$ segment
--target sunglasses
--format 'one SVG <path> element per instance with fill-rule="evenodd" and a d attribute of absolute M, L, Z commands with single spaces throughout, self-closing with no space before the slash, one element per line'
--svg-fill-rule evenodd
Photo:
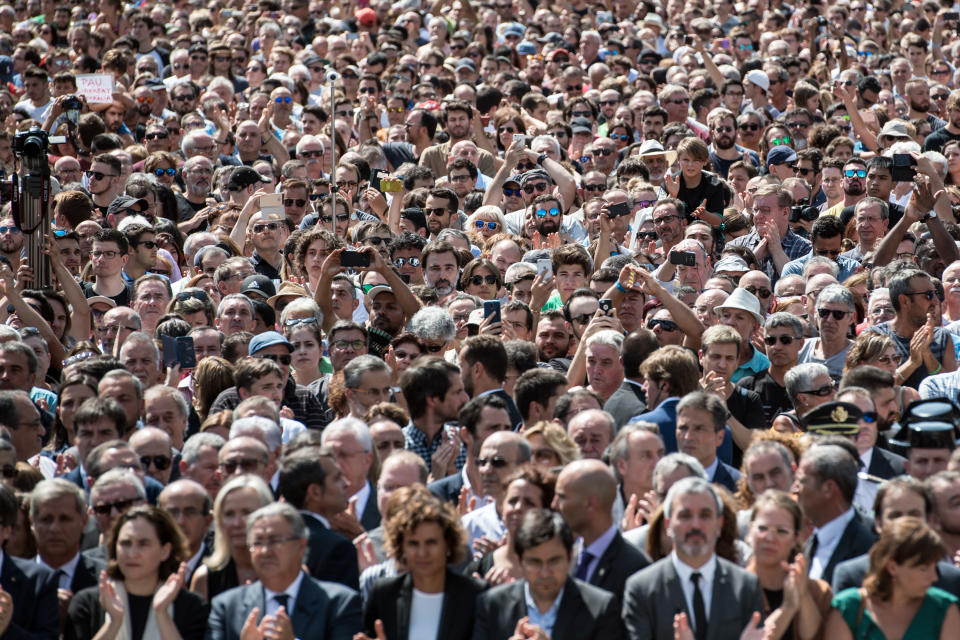
<path fill-rule="evenodd" d="M 175 296 L 175 300 L 179 302 L 183 302 L 192 298 L 199 300 L 205 303 L 209 301 L 209 298 L 205 291 L 190 291 L 180 292 Z"/>
<path fill-rule="evenodd" d="M 517 173 L 524 173 L 536 169 L 537 165 L 531 162 L 526 162 L 522 163 L 518 163 L 516 167 Z"/>
<path fill-rule="evenodd" d="M 867 174 L 867 170 L 854 170 L 845 170 L 844 173 L 845 177 L 850 178 L 856 177 L 862 179 L 866 178 Z"/>
<path fill-rule="evenodd" d="M 88 179 L 94 179 L 98 181 L 102 180 L 106 177 L 118 177 L 118 174 L 105 174 L 101 172 L 87 170 L 89 171 L 84 172 Z"/>
<path fill-rule="evenodd" d="M 547 216 L 549 212 L 550 217 L 556 217 L 560 215 L 560 212 L 558 208 L 555 207 L 548 210 L 544 209 L 539 209 L 535 212 L 538 218 L 543 218 Z"/>
<path fill-rule="evenodd" d="M 345 221 L 349 220 L 349 214 L 344 213 L 342 214 L 337 214 L 336 219 L 341 222 L 345 222 Z M 330 223 L 334 220 L 332 216 L 326 215 L 320 219 L 325 223 Z"/>
<path fill-rule="evenodd" d="M 392 240 L 390 239 L 377 236 L 370 236 L 372 237 L 364 238 L 363 242 L 375 247 L 379 246 L 382 244 L 387 245 Z"/>
<path fill-rule="evenodd" d="M 759 298 L 765 298 L 769 297 L 772 293 L 770 290 L 765 288 L 761 289 L 754 286 L 745 286 L 744 289 Z"/>
<path fill-rule="evenodd" d="M 256 471 L 263 462 L 262 460 L 254 458 L 246 458 L 242 459 L 226 461 L 219 464 L 219 468 L 226 472 L 229 476 L 236 472 L 238 468 L 245 472 L 251 472 Z"/>
<path fill-rule="evenodd" d="M 789 145 L 791 141 L 790 136 L 784 136 L 779 138 L 774 138 L 770 140 L 771 145 L 775 146 L 784 145 Z"/>
<path fill-rule="evenodd" d="M 612 139 L 618 139 L 625 142 L 629 141 L 629 136 L 625 134 L 620 134 L 612 133 L 607 136 Z"/>
<path fill-rule="evenodd" d="M 496 284 L 497 280 L 497 277 L 493 275 L 482 276 L 478 275 L 474 275 L 470 277 L 469 282 L 475 286 L 479 286 L 485 282 L 490 285 Z"/>
<path fill-rule="evenodd" d="M 154 173 L 158 178 L 164 175 L 171 176 L 171 177 L 176 175 L 177 170 L 172 168 L 165 169 L 154 169 Z"/>
<path fill-rule="evenodd" d="M 835 320 L 841 320 L 851 312 L 847 311 L 839 310 L 821 309 L 817 309 L 817 313 L 820 318 L 824 319 L 831 315 L 832 315 Z"/>
<path fill-rule="evenodd" d="M 17 234 L 21 233 L 21 231 L 18 227 L 14 226 L 0 226 L 0 234 L 4 234 L 8 233 Z"/>
<path fill-rule="evenodd" d="M 270 222 L 268 223 L 257 224 L 253 225 L 252 229 L 254 233 L 261 233 L 268 230 L 270 231 L 274 231 L 280 228 L 280 222 Z"/>
<path fill-rule="evenodd" d="M 477 465 L 481 468 L 487 464 L 488 464 L 497 469 L 505 468 L 509 463 L 503 456 L 497 456 L 490 458 L 476 458 Z"/>
<path fill-rule="evenodd" d="M 285 97 L 279 97 L 275 98 L 275 103 L 279 104 L 280 103 L 286 103 L 288 104 L 292 102 L 292 97 L 288 96 L 283 96 Z"/>
<path fill-rule="evenodd" d="M 394 259 L 394 265 L 399 268 L 403 267 L 404 265 L 408 265 L 412 267 L 419 267 L 421 263 L 420 259 L 416 257 L 412 257 L 406 258 L 399 257 Z"/>
<path fill-rule="evenodd" d="M 294 318 L 288 319 L 283 323 L 287 327 L 294 327 L 303 324 L 318 324 L 318 321 L 316 317 L 310 316 L 312 317 L 298 318 Z"/>
<path fill-rule="evenodd" d="M 647 329 L 654 330 L 658 325 L 662 331 L 671 332 L 677 331 L 679 327 L 674 321 L 662 319 L 653 319 L 647 322 Z"/>
<path fill-rule="evenodd" d="M 169 136 L 168 132 L 164 131 L 162 132 L 157 132 L 149 133 L 145 135 L 145 139 L 152 140 L 167 139 Z"/>
<path fill-rule="evenodd" d="M 606 190 L 606 184 L 598 184 L 594 185 L 583 185 L 582 188 L 584 191 L 591 192 L 602 192 Z"/>
<path fill-rule="evenodd" d="M 499 222 L 485 222 L 480 220 L 476 220 L 475 225 L 478 230 L 482 230 L 485 227 L 490 230 L 496 230 L 499 226 Z"/>
<path fill-rule="evenodd" d="M 130 507 L 140 502 L 140 498 L 132 498 L 134 499 L 123 500 L 107 503 L 97 505 L 93 507 L 93 511 L 100 516 L 109 516 L 115 507 L 117 512 L 122 514 L 124 512 Z"/>
<path fill-rule="evenodd" d="M 2 468 L 2 477 L 10 479 L 16 477 L 18 472 L 15 465 L 4 465 Z"/>
<path fill-rule="evenodd" d="M 520 197 L 523 189 L 517 189 L 503 188 L 503 194 L 507 197 Z"/>
<path fill-rule="evenodd" d="M 157 470 L 162 471 L 166 470 L 170 465 L 172 461 L 170 457 L 161 455 L 157 455 L 153 456 L 140 456 L 140 462 L 144 469 L 148 469 L 152 463 L 156 468 Z"/>
<path fill-rule="evenodd" d="M 291 354 L 263 354 L 256 357 L 270 360 L 280 365 L 289 366 L 292 360 Z"/>
<path fill-rule="evenodd" d="M 903 295 L 914 296 L 918 295 L 925 297 L 927 301 L 932 301 L 936 295 L 936 290 L 926 290 L 928 291 L 916 292 L 908 292 Z"/>
<path fill-rule="evenodd" d="M 776 344 L 779 338 L 780 343 L 784 345 L 790 345 L 797 339 L 792 336 L 786 335 L 782 335 L 780 336 L 768 336 L 764 338 L 764 343 L 768 346 L 772 346 Z"/>
<path fill-rule="evenodd" d="M 645 232 L 638 232 L 637 235 L 638 238 L 644 240 L 655 241 L 659 239 L 657 232 L 651 231 Z"/>
<path fill-rule="evenodd" d="M 876 422 L 878 419 L 878 413 L 874 411 L 871 411 L 862 413 L 862 419 L 866 422 L 871 424 Z"/>
<path fill-rule="evenodd" d="M 834 387 L 832 383 L 823 386 L 817 389 L 805 391 L 799 391 L 798 393 L 811 395 L 815 395 L 819 397 L 825 397 L 829 395 L 834 391 Z"/>
<path fill-rule="evenodd" d="M 143 246 L 150 250 L 152 250 L 158 247 L 158 245 L 155 241 L 151 240 L 147 240 L 145 241 L 133 241 L 128 244 L 134 247 Z"/>
<path fill-rule="evenodd" d="M 538 183 L 536 184 L 523 185 L 523 190 L 525 194 L 531 194 L 535 192 L 543 192 L 547 190 L 547 183 Z"/>
<path fill-rule="evenodd" d="M 737 126 L 742 131 L 757 131 L 762 127 L 756 123 L 745 123 Z"/>

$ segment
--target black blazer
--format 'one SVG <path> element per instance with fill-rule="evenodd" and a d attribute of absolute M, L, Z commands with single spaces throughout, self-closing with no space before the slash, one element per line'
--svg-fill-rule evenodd
<path fill-rule="evenodd" d="M 71 600 L 68 611 L 68 621 L 64 629 L 63 640 L 89 640 L 95 637 L 105 621 L 105 612 L 99 601 L 99 585 L 95 585 L 76 594 Z M 206 629 L 206 624 L 209 608 L 200 596 L 182 588 L 173 602 L 173 620 L 183 640 L 202 640 Z"/>
<path fill-rule="evenodd" d="M 84 589 L 94 586 L 98 586 L 99 580 L 100 572 L 106 568 L 104 564 L 89 556 L 80 553 L 80 558 L 75 571 L 71 585 L 71 591 L 75 594 Z"/>
<path fill-rule="evenodd" d="M 861 586 L 869 568 L 869 555 L 864 555 L 838 564 L 833 575 L 832 588 L 834 595 L 847 588 Z M 932 585 L 948 592 L 955 596 L 960 597 L 960 569 L 947 561 L 937 563 L 938 580 Z"/>
<path fill-rule="evenodd" d="M 310 512 L 302 511 L 309 532 L 308 551 L 305 563 L 311 577 L 317 580 L 335 582 L 345 585 L 355 590 L 359 590 L 359 570 L 356 550 L 350 540 L 326 527 L 315 517 Z"/>
<path fill-rule="evenodd" d="M 598 561 L 597 565 L 588 583 L 605 590 L 615 595 L 619 600 L 622 596 L 624 587 L 628 578 L 638 571 L 648 566 L 651 562 L 646 553 L 627 542 L 618 530 L 612 541 Z"/>
<path fill-rule="evenodd" d="M 375 620 L 382 620 L 387 640 L 409 640 L 410 611 L 413 594 L 413 582 L 410 572 L 401 575 L 382 578 L 373 583 L 365 603 L 363 615 L 363 632 L 370 637 L 375 637 Z M 476 597 L 486 588 L 483 583 L 472 578 L 461 575 L 447 569 L 444 586 L 444 597 L 439 624 L 440 636 L 444 640 L 468 640 L 472 637 L 475 614 Z"/>
<path fill-rule="evenodd" d="M 845 529 L 827 565 L 824 569 L 820 579 L 832 585 L 833 572 L 839 563 L 868 553 L 870 549 L 876 540 L 876 535 L 859 515 L 855 515 Z M 811 562 L 810 554 L 813 536 L 805 543 L 804 554 L 809 566 Z"/>
<path fill-rule="evenodd" d="M 464 485 L 462 473 L 459 471 L 455 473 L 429 484 L 428 489 L 438 498 L 444 501 L 457 505 L 459 501 L 460 493 Z"/>
<path fill-rule="evenodd" d="M 631 418 L 647 411 L 644 394 L 640 386 L 625 379 L 620 387 L 615 391 L 605 403 L 603 408 L 614 417 L 618 429 L 628 423 Z"/>
<path fill-rule="evenodd" d="M 522 417 L 512 397 L 503 389 L 499 389 L 490 394 L 502 399 L 507 406 L 507 408 L 514 430 L 516 430 L 522 425 L 523 421 Z"/>
<path fill-rule="evenodd" d="M 360 519 L 360 523 L 365 531 L 369 531 L 379 526 L 381 522 L 381 515 L 378 509 L 377 500 L 377 489 L 375 484 L 371 482 L 371 491 Z"/>
<path fill-rule="evenodd" d="M 0 637 L 4 640 L 56 640 L 60 634 L 58 610 L 58 582 L 54 572 L 32 561 L 12 557 L 4 552 L 0 577 L 0 586 L 11 596 L 13 604 L 13 616 L 5 632 Z"/>
<path fill-rule="evenodd" d="M 737 490 L 737 483 L 739 482 L 741 474 L 738 470 L 722 461 L 717 461 L 719 462 L 712 482 L 726 488 L 734 494 Z"/>
<path fill-rule="evenodd" d="M 581 581 L 567 577 L 551 640 L 615 640 L 626 637 L 621 619 L 617 598 L 612 594 Z M 512 636 L 518 621 L 527 615 L 524 588 L 525 581 L 518 581 L 496 587 L 481 594 L 477 599 L 473 640 L 504 640 Z"/>
<path fill-rule="evenodd" d="M 867 470 L 867 474 L 886 480 L 902 475 L 906 474 L 905 463 L 907 459 L 890 451 L 874 446 L 870 465 Z"/>

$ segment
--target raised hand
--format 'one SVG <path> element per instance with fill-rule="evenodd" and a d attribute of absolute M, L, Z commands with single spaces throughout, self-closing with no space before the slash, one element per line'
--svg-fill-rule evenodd
<path fill-rule="evenodd" d="M 177 572 L 171 574 L 155 593 L 152 604 L 155 611 L 166 611 L 172 604 L 184 583 L 186 575 L 187 565 L 185 562 L 181 562 Z"/>
<path fill-rule="evenodd" d="M 680 182 L 680 176 L 674 177 L 669 171 L 664 175 L 663 188 L 666 190 L 670 197 L 676 198 L 679 194 Z"/>
<path fill-rule="evenodd" d="M 353 636 L 353 640 L 386 640 L 386 636 L 382 620 L 376 618 L 375 623 L 375 638 L 371 638 L 363 633 L 358 633 Z"/>
<path fill-rule="evenodd" d="M 99 598 L 101 607 L 108 613 L 113 620 L 122 620 L 125 613 L 126 603 L 120 598 L 116 592 L 113 581 L 107 577 L 106 571 L 102 571 L 99 580 Z"/>
<path fill-rule="evenodd" d="M 354 539 L 353 543 L 357 551 L 358 557 L 358 563 L 361 573 L 366 569 L 377 564 L 378 560 L 375 554 L 373 544 L 366 532 Z"/>
<path fill-rule="evenodd" d="M 674 634 L 673 636 L 674 640 L 694 640 L 694 635 L 690 627 L 688 618 L 685 612 L 681 612 L 674 615 L 673 626 Z"/>
<path fill-rule="evenodd" d="M 0 588 L 0 635 L 4 634 L 12 619 L 14 611 L 14 604 L 11 595 Z"/>

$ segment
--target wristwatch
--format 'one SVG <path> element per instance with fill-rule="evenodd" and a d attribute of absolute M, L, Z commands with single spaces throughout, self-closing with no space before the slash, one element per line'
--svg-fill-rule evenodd
<path fill-rule="evenodd" d="M 538 156 L 537 161 L 536 161 L 538 165 L 542 166 L 544 161 L 549 157 L 546 153 L 542 153 Z"/>
<path fill-rule="evenodd" d="M 932 218 L 938 217 L 937 216 L 936 211 L 932 209 L 925 214 L 921 219 L 921 221 L 926 221 Z"/>

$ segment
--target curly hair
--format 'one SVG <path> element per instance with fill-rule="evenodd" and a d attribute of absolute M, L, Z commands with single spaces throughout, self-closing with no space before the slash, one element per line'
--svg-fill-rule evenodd
<path fill-rule="evenodd" d="M 467 537 L 458 515 L 452 505 L 443 502 L 422 485 L 414 485 L 409 487 L 404 487 L 393 492 L 388 501 L 385 523 L 384 547 L 387 554 L 402 565 L 404 561 L 403 545 L 405 537 L 413 533 L 422 523 L 435 523 L 442 529 L 447 548 L 448 564 L 458 564 L 464 560 Z"/>
<path fill-rule="evenodd" d="M 564 466 L 580 457 L 580 451 L 579 447 L 562 427 L 552 421 L 539 421 L 530 428 L 523 431 L 522 436 L 528 440 L 535 435 L 542 436 L 559 461 L 559 466 Z"/>
<path fill-rule="evenodd" d="M 878 357 L 891 346 L 895 346 L 895 344 L 889 336 L 873 332 L 863 331 L 852 343 L 848 351 L 845 362 L 844 373 L 849 370 L 859 365 L 866 364 L 871 360 Z"/>
<path fill-rule="evenodd" d="M 136 519 L 143 519 L 152 525 L 159 540 L 160 545 L 171 544 L 171 550 L 167 558 L 160 563 L 158 570 L 159 580 L 163 581 L 178 570 L 180 563 L 190 557 L 186 539 L 174 520 L 167 512 L 157 507 L 149 505 L 142 505 L 131 508 L 118 517 L 108 534 L 106 544 L 108 556 L 107 575 L 114 579 L 122 580 L 124 577 L 117 561 L 117 542 L 121 528 L 127 523 Z"/>

